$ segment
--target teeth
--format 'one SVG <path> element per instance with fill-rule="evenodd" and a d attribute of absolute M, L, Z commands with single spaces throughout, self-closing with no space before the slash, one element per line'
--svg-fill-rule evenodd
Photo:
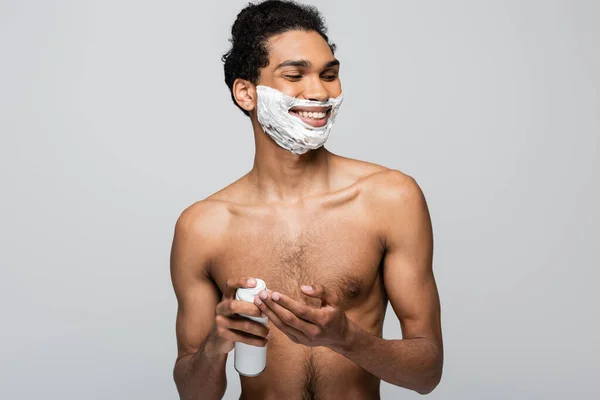
<path fill-rule="evenodd" d="M 320 119 L 321 119 L 325 118 L 326 114 L 325 112 L 314 112 L 300 111 L 296 111 L 298 112 L 296 113 L 305 118 Z"/>

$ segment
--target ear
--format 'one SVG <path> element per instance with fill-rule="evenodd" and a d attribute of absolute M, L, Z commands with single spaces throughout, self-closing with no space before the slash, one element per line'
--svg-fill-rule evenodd
<path fill-rule="evenodd" d="M 232 89 L 232 93 L 238 105 L 243 109 L 249 112 L 255 109 L 257 95 L 255 85 L 249 81 L 239 78 L 234 81 Z"/>

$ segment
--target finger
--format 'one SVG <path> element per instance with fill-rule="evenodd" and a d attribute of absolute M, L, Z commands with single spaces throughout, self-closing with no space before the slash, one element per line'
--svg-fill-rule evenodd
<path fill-rule="evenodd" d="M 276 314 L 279 319 L 282 323 L 291 327 L 304 334 L 309 335 L 316 329 L 316 326 L 310 322 L 300 318 L 292 312 L 279 304 L 273 300 L 273 297 L 281 296 L 281 294 L 277 292 L 273 292 L 272 295 L 263 300 L 264 304 L 266 304 L 271 311 Z"/>
<path fill-rule="evenodd" d="M 223 294 L 224 297 L 233 299 L 235 297 L 235 293 L 238 288 L 250 288 L 255 287 L 257 282 L 254 278 L 250 277 L 240 277 L 238 278 L 231 278 L 227 280 L 225 290 Z"/>
<path fill-rule="evenodd" d="M 261 311 L 255 304 L 239 300 L 225 300 L 217 305 L 216 312 L 218 315 L 229 316 L 237 314 L 242 315 L 240 314 L 247 315 L 257 317 L 261 317 Z"/>
<path fill-rule="evenodd" d="M 234 342 L 239 342 L 244 343 L 249 345 L 263 347 L 267 345 L 268 341 L 267 339 L 244 333 L 239 331 L 231 330 L 226 330 L 222 335 L 223 338 Z"/>
<path fill-rule="evenodd" d="M 277 328 L 288 336 L 293 341 L 297 342 L 299 338 L 304 336 L 303 333 L 292 327 L 283 323 L 277 314 L 265 304 L 265 300 L 260 298 L 257 295 L 255 298 L 255 304 L 257 304 L 260 309 Z"/>
<path fill-rule="evenodd" d="M 315 309 L 302 304 L 286 295 L 282 294 L 278 292 L 273 292 L 271 299 L 277 304 L 288 310 L 298 317 L 311 323 L 318 323 L 318 310 Z"/>
<path fill-rule="evenodd" d="M 308 296 L 318 298 L 320 298 L 324 304 L 335 306 L 339 306 L 339 297 L 333 288 L 327 287 L 321 284 L 314 284 L 312 285 L 302 285 L 301 288 L 302 292 Z"/>
<path fill-rule="evenodd" d="M 266 338 L 269 332 L 269 328 L 261 323 L 242 317 L 237 318 L 230 318 L 227 323 L 229 329 L 232 329 L 257 336 Z"/>

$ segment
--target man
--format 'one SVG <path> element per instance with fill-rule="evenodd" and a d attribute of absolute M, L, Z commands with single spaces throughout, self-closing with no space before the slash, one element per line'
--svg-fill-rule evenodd
<path fill-rule="evenodd" d="M 441 379 L 443 356 L 439 300 L 432 269 L 432 231 L 427 205 L 419 187 L 411 177 L 384 167 L 335 155 L 323 147 L 342 99 L 339 69 L 323 21 L 316 9 L 290 2 L 269 1 L 243 8 L 232 28 L 232 48 L 225 56 L 225 78 L 235 104 L 251 119 L 256 146 L 253 170 L 229 186 L 186 209 L 176 223 L 171 259 L 171 274 L 179 306 L 176 327 L 179 353 L 173 373 L 181 399 L 221 399 L 226 389 L 225 361 L 235 342 L 267 347 L 267 365 L 261 374 L 253 377 L 241 376 L 242 399 L 379 399 L 380 379 L 425 394 L 431 392 Z M 402 326 L 403 339 L 383 340 L 382 327 L 388 299 Z M 265 280 L 268 289 L 252 303 L 234 300 L 235 289 L 255 286 L 255 277 Z M 267 327 L 237 315 L 268 316 Z"/>

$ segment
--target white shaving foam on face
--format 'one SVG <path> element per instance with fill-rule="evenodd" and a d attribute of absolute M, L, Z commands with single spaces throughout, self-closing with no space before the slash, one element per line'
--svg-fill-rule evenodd
<path fill-rule="evenodd" d="M 310 150 L 316 149 L 322 146 L 328 138 L 337 113 L 343 99 L 343 94 L 335 98 L 331 98 L 324 102 L 305 100 L 292 97 L 270 87 L 259 85 L 257 89 L 257 114 L 258 120 L 265 132 L 279 145 L 295 154 L 303 154 Z M 297 106 L 308 107 L 332 107 L 326 124 L 322 127 L 314 127 L 307 124 L 299 118 L 289 113 L 290 109 Z"/>

